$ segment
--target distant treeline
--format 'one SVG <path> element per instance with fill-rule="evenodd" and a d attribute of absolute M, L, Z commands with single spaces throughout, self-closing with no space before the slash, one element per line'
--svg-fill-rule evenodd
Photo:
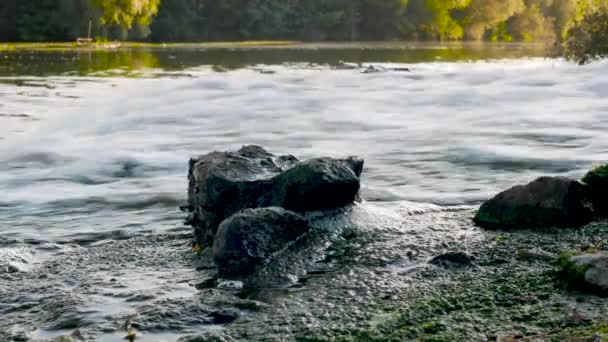
<path fill-rule="evenodd" d="M 0 0 L 0 41 L 70 41 L 86 35 L 91 21 L 93 37 L 161 42 L 182 42 L 232 40 L 294 40 L 317 41 L 414 40 L 477 40 L 500 41 L 558 41 L 564 38 L 568 29 L 586 11 L 599 6 L 607 0 Z"/>

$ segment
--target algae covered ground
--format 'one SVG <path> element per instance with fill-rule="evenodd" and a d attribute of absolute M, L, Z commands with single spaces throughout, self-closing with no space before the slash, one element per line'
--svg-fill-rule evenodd
<path fill-rule="evenodd" d="M 183 338 L 188 341 L 213 341 L 217 338 L 229 340 L 370 341 L 600 341 L 608 337 L 608 298 L 570 288 L 558 274 L 557 256 L 564 251 L 576 249 L 608 237 L 608 222 L 593 223 L 581 228 L 571 228 L 511 231 L 488 231 L 475 227 L 470 223 L 474 210 L 464 208 L 415 210 L 406 212 L 403 221 L 397 222 L 374 209 L 360 207 L 349 215 L 352 219 L 322 254 L 322 258 L 307 266 L 307 274 L 299 278 L 296 284 L 280 291 L 261 288 L 246 295 L 251 300 L 271 301 L 273 313 L 260 312 L 236 322 L 219 333 Z M 434 265 L 428 262 L 432 257 L 447 251 L 463 251 L 474 257 L 470 264 L 452 264 Z"/>
<path fill-rule="evenodd" d="M 608 298 L 595 293 L 580 292 L 570 287 L 558 273 L 557 259 L 553 257 L 567 250 L 575 250 L 608 237 L 608 222 L 592 223 L 584 228 L 529 230 L 508 232 L 500 231 L 488 231 L 481 233 L 485 236 L 471 244 L 463 242 L 462 246 L 450 246 L 468 250 L 478 259 L 476 265 L 443 269 L 430 269 L 420 272 L 421 282 L 404 291 L 390 297 L 378 304 L 384 312 L 378 316 L 377 323 L 365 329 L 348 329 L 335 331 L 332 340 L 385 341 L 420 340 L 425 341 L 508 341 L 512 340 L 539 341 L 599 341 L 608 338 Z M 314 337 L 301 335 L 299 341 L 327 340 L 329 333 Z"/>
<path fill-rule="evenodd" d="M 557 254 L 592 244 L 608 236 L 608 222 L 597 222 L 581 228 L 512 231 L 485 231 L 471 223 L 475 207 L 441 207 L 408 203 L 387 204 L 368 202 L 344 211 L 312 218 L 313 231 L 279 254 L 249 277 L 211 280 L 216 272 L 208 249 L 196 254 L 189 249 L 190 233 L 178 226 L 174 233 L 158 235 L 154 233 L 89 235 L 57 244 L 44 243 L 31 245 L 32 250 L 44 245 L 49 257 L 22 262 L 18 272 L 4 275 L 0 280 L 3 317 L 0 321 L 0 338 L 9 341 L 54 341 L 76 330 L 87 341 L 123 341 L 125 321 L 131 321 L 139 340 L 180 341 L 506 341 L 517 339 L 531 341 L 598 341 L 608 336 L 608 298 L 570 288 L 557 275 Z M 463 251 L 474 257 L 466 264 L 431 264 L 429 260 L 448 251 Z"/>

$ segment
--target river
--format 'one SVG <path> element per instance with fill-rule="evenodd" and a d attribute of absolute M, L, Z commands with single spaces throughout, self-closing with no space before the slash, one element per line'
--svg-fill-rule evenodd
<path fill-rule="evenodd" d="M 237 339 L 259 340 L 261 336 L 289 339 L 307 329 L 326 328 L 349 294 L 358 291 L 343 284 L 358 281 L 367 284 L 369 297 L 379 296 L 371 288 L 401 289 L 402 281 L 387 281 L 378 270 L 400 272 L 414 266 L 390 263 L 407 245 L 434 246 L 447 240 L 483 240 L 483 234 L 468 223 L 477 204 L 502 189 L 543 174 L 579 177 L 592 166 L 608 159 L 608 62 L 581 66 L 550 57 L 534 48 L 516 45 L 310 44 L 291 47 L 205 48 L 194 45 L 103 50 L 20 50 L 0 52 L 0 338 L 48 339 L 80 329 L 88 340 L 121 341 L 120 325 L 132 315 L 144 340 L 170 341 L 188 334 L 225 334 Z M 415 227 L 416 234 L 354 258 L 363 265 L 356 276 L 338 267 L 338 276 L 319 280 L 327 289 L 334 280 L 339 295 L 328 290 L 321 302 L 281 284 L 272 296 L 244 299 L 222 291 L 200 293 L 193 285 L 213 271 L 208 255 L 196 256 L 189 250 L 188 230 L 177 207 L 185 201 L 187 162 L 191 156 L 217 150 L 234 150 L 245 144 L 259 144 L 275 154 L 294 154 L 300 158 L 357 155 L 365 159 L 360 220 L 390 235 L 401 226 Z M 340 60 L 386 67 L 408 67 L 412 72 L 392 71 L 370 73 L 332 68 Z M 237 323 L 225 326 L 208 322 L 217 308 L 238 313 Z M 357 315 L 345 309 L 351 321 L 370 320 L 364 303 L 355 302 Z M 318 237 L 323 248 L 311 247 L 319 258 L 327 257 L 330 238 Z M 425 236 L 421 228 L 440 227 Z"/>

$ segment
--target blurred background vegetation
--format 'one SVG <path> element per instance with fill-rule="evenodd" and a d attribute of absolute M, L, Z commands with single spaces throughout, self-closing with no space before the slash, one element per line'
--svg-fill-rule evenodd
<path fill-rule="evenodd" d="M 585 50 L 580 44 L 591 41 L 606 43 L 607 0 L 26 0 L 1 0 L 0 5 L 0 41 L 72 41 L 78 37 L 87 37 L 88 25 L 92 22 L 92 35 L 99 39 L 163 42 L 185 42 L 253 40 L 350 41 L 420 40 L 431 41 L 463 40 L 482 41 L 563 43 L 571 49 Z M 593 56 L 593 49 L 588 49 L 586 55 Z M 608 49 L 600 44 L 597 49 Z"/>

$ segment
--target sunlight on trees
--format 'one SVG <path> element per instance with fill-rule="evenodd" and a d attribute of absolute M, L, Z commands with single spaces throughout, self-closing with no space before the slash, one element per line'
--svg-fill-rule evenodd
<path fill-rule="evenodd" d="M 580 23 L 588 12 L 601 12 L 605 0 L 225 0 L 43 0 L 30 1 L 3 0 L 0 4 L 0 41 L 26 41 L 73 40 L 77 37 L 86 35 L 89 21 L 93 23 L 93 35 L 111 39 L 149 40 L 158 42 L 181 41 L 260 40 L 348 41 L 373 40 L 470 40 L 540 42 L 552 43 L 568 40 L 574 27 L 580 27 Z"/>

